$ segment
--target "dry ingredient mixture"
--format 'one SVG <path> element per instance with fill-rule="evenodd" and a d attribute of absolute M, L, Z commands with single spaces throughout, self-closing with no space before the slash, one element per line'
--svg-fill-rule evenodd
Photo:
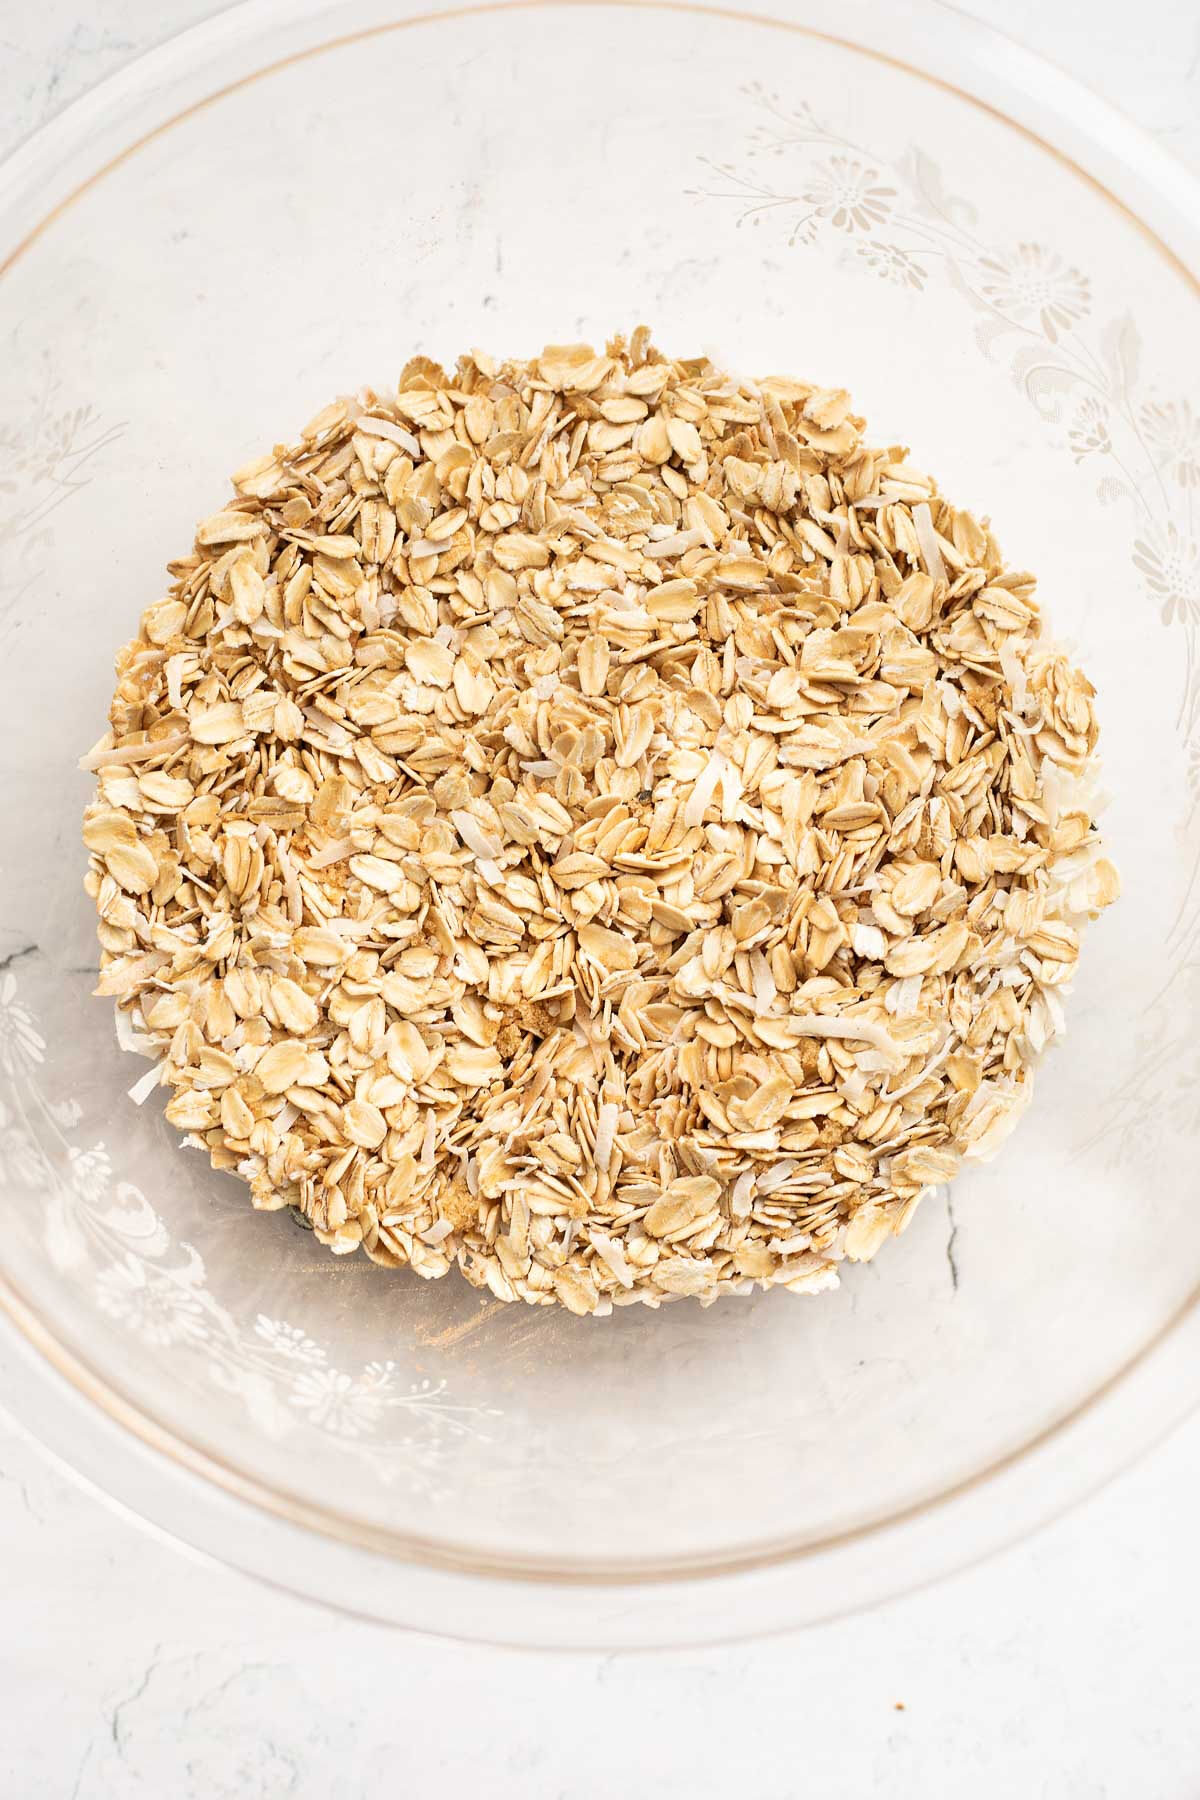
<path fill-rule="evenodd" d="M 257 1208 L 293 1207 L 323 1244 L 436 1277 L 457 1266 L 493 1295 L 587 1312 L 773 1284 L 815 1292 L 904 1226 L 924 1191 L 996 1146 L 1031 1092 L 1031 1064 L 1058 1031 L 1083 921 L 1118 891 L 1093 826 L 1088 764 L 1097 738 L 1090 683 L 1043 636 L 1031 575 L 1007 570 L 989 528 L 947 502 L 899 448 L 868 446 L 847 394 L 791 379 L 737 380 L 703 360 L 667 361 L 641 329 L 607 348 L 551 347 L 527 364 L 468 354 L 453 375 L 418 356 L 391 392 L 335 401 L 290 445 L 247 465 L 119 659 L 110 732 L 83 763 L 99 775 L 84 827 L 103 958 L 99 993 L 117 998 L 123 1042 L 160 1059 L 140 1089 L 169 1084 L 168 1118 L 247 1182 Z"/>

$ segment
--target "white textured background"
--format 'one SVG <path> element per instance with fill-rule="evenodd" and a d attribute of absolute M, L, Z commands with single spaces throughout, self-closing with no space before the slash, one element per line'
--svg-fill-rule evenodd
<path fill-rule="evenodd" d="M 384 1795 L 479 1795 L 481 1800 L 703 1799 L 731 1794 L 782 1800 L 1200 1800 L 1200 1419 L 1086 1507 L 986 1566 L 870 1614 L 757 1646 L 651 1657 L 530 1655 L 466 1648 L 349 1622 L 186 1560 L 75 1489 L 0 1421 L 0 1794 L 7 1800 L 381 1800 Z M 1105 93 L 1200 171 L 1200 11 L 1195 0 L 976 0 L 962 8 L 1001 26 Z M 0 153 L 131 56 L 218 9 L 210 0 L 0 0 Z"/>

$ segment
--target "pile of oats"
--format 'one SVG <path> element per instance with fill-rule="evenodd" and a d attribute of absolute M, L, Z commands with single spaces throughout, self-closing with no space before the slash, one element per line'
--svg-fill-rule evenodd
<path fill-rule="evenodd" d="M 101 994 L 117 997 L 125 1043 L 156 1055 L 172 1121 L 247 1182 L 257 1208 L 293 1207 L 324 1245 L 439 1277 L 453 1266 L 497 1296 L 589 1312 L 775 1284 L 806 1292 L 834 1285 L 839 1261 L 866 1259 L 966 1157 L 989 1154 L 1031 1092 L 1031 1064 L 1059 1029 L 1081 921 L 1116 896 L 1093 826 L 1088 763 L 1097 738 L 1090 685 L 1042 636 L 1032 576 L 1006 570 L 989 528 L 949 504 L 899 449 L 868 446 L 847 395 L 790 379 L 736 380 L 703 360 L 667 361 L 640 330 L 607 348 L 553 347 L 528 364 L 466 355 L 453 376 L 417 357 L 391 392 L 335 402 L 299 438 L 244 468 L 119 661 L 110 733 L 83 763 L 99 775 L 84 827 L 102 951 Z"/>

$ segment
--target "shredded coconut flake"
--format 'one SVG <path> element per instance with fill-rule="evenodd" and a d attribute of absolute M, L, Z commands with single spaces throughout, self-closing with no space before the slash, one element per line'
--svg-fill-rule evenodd
<path fill-rule="evenodd" d="M 319 850 L 309 853 L 306 860 L 311 867 L 319 869 L 331 866 L 347 859 L 354 854 L 354 846 L 349 838 L 332 839 Z"/>
<path fill-rule="evenodd" d="M 78 767 L 84 771 L 98 771 L 106 768 L 136 764 L 172 755 L 191 742 L 190 733 L 179 731 L 165 734 L 153 741 L 112 748 L 108 735 L 79 760 Z"/>
<path fill-rule="evenodd" d="M 934 528 L 930 509 L 927 503 L 919 503 L 912 508 L 912 515 L 918 541 L 928 574 L 937 582 L 946 583 L 946 572 L 936 532 Z"/>
<path fill-rule="evenodd" d="M 128 1097 L 139 1106 L 143 1105 L 150 1095 L 161 1083 L 165 1065 L 161 1060 L 144 1074 L 139 1079 L 128 1091 Z"/>
<path fill-rule="evenodd" d="M 683 820 L 686 827 L 693 828 L 701 825 L 706 811 L 724 774 L 727 764 L 722 752 L 714 750 L 694 783 L 683 810 Z"/>
<path fill-rule="evenodd" d="M 598 1108 L 595 1141 L 593 1154 L 595 1165 L 600 1171 L 606 1171 L 611 1161 L 615 1140 L 615 1133 L 619 1115 L 619 1109 L 615 1102 L 605 1102 Z"/>
<path fill-rule="evenodd" d="M 856 922 L 851 931 L 851 942 L 855 954 L 871 960 L 881 961 L 887 953 L 887 941 L 882 931 L 874 926 Z"/>
<path fill-rule="evenodd" d="M 758 1178 L 757 1185 L 759 1194 L 765 1195 L 775 1191 L 787 1183 L 796 1172 L 797 1165 L 794 1161 L 785 1160 L 769 1166 Z"/>
<path fill-rule="evenodd" d="M 421 454 L 419 441 L 407 430 L 393 421 L 362 414 L 355 422 L 355 429 L 363 435 L 390 440 L 398 445 L 416 460 Z"/>
<path fill-rule="evenodd" d="M 478 857 L 495 861 L 502 853 L 502 843 L 484 831 L 479 822 L 468 811 L 455 809 L 450 812 L 450 818 L 464 845 Z"/>
<path fill-rule="evenodd" d="M 144 1028 L 139 1029 L 128 1011 L 119 1007 L 115 1009 L 115 1022 L 118 1045 L 122 1051 L 139 1055 L 156 1057 L 159 1052 L 159 1045 L 156 1038 L 148 1034 Z"/>
<path fill-rule="evenodd" d="M 590 1240 L 597 1254 L 625 1289 L 630 1289 L 633 1285 L 633 1275 L 626 1257 L 616 1241 L 603 1231 L 593 1227 L 590 1233 Z"/>
<path fill-rule="evenodd" d="M 751 972 L 754 992 L 755 1012 L 761 1016 L 768 1014 L 777 998 L 777 988 L 765 957 L 759 949 L 751 954 Z"/>
<path fill-rule="evenodd" d="M 901 1018 L 913 1016 L 919 1008 L 924 977 L 918 974 L 906 977 L 894 983 L 889 990 L 885 1000 L 885 1008 L 895 1017 Z"/>
<path fill-rule="evenodd" d="M 886 1054 L 894 1056 L 897 1052 L 895 1041 L 882 1025 L 871 1021 L 811 1014 L 791 1015 L 789 1025 L 798 1035 L 808 1037 L 822 1037 L 866 1042 Z"/>
<path fill-rule="evenodd" d="M 647 547 L 648 554 L 655 559 L 674 558 L 682 555 L 691 549 L 707 543 L 707 534 L 701 529 L 693 529 L 651 540 Z"/>

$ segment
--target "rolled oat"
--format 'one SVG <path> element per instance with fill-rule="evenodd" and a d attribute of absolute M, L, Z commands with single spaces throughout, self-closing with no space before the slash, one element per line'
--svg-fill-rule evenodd
<path fill-rule="evenodd" d="M 170 1118 L 269 1209 L 293 1206 L 325 1245 L 439 1277 L 453 1266 L 497 1296 L 589 1312 L 775 1284 L 813 1292 L 904 1226 L 924 1191 L 997 1144 L 1030 1093 L 1032 1064 L 1059 1030 L 1081 922 L 1116 896 L 1115 871 L 1100 854 L 1088 795 L 1096 728 L 1090 684 L 1044 637 L 1031 575 L 1006 569 L 989 528 L 947 502 L 900 449 L 868 446 L 847 394 L 792 379 L 736 380 L 703 360 L 663 359 L 640 328 L 627 343 L 549 348 L 527 365 L 470 353 L 453 374 L 416 357 L 392 392 L 335 401 L 299 437 L 243 468 L 120 659 L 109 734 L 87 759 L 98 785 L 84 822 L 107 993 L 160 1056 Z"/>

